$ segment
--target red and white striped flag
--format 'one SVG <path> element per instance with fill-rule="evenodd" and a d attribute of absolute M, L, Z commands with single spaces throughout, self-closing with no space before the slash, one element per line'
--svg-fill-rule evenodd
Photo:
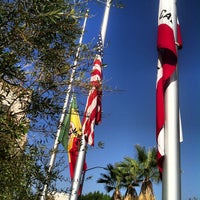
<path fill-rule="evenodd" d="M 97 54 L 95 58 L 90 80 L 91 88 L 88 96 L 86 105 L 83 119 L 82 124 L 82 128 L 83 134 L 85 134 L 87 139 L 87 143 L 90 145 L 94 146 L 94 126 L 99 124 L 101 122 L 102 102 L 102 63 L 103 51 L 103 47 L 101 37 L 101 35 L 99 35 L 99 40 L 97 44 L 98 45 L 97 50 Z"/>
<path fill-rule="evenodd" d="M 173 27 L 172 15 L 174 14 L 172 10 L 170 1 L 160 0 L 158 18 L 158 31 L 157 46 L 159 58 L 158 59 L 157 84 L 156 82 L 156 138 L 158 147 L 157 158 L 159 171 L 162 173 L 163 168 L 162 167 L 165 153 L 164 146 L 164 137 L 165 115 L 165 101 L 164 99 L 165 91 L 168 86 L 170 78 L 176 69 L 177 59 L 177 53 L 176 46 L 181 49 L 182 43 L 180 35 L 180 28 L 179 23 L 175 22 L 177 25 L 177 41 L 175 41 Z"/>

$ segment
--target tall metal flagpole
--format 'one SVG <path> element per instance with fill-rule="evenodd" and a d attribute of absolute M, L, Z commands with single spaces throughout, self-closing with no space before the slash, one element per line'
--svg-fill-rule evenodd
<path fill-rule="evenodd" d="M 163 191 L 162 198 L 164 200 L 181 200 L 181 189 L 180 166 L 180 150 L 179 117 L 179 107 L 178 84 L 178 70 L 176 66 L 176 70 L 170 79 L 170 83 L 166 90 L 165 95 L 165 112 L 166 110 L 165 121 L 165 157 L 163 165 L 163 180 L 162 193 Z M 173 15 L 172 16 L 173 28 L 175 41 L 177 41 L 177 17 L 176 4 L 176 0 L 167 0 L 171 3 Z"/>
<path fill-rule="evenodd" d="M 101 28 L 101 34 L 103 46 L 104 48 L 105 39 L 107 28 L 108 20 L 109 16 L 110 8 L 112 1 L 113 0 L 107 0 L 105 9 L 104 14 L 104 15 Z"/>
<path fill-rule="evenodd" d="M 81 183 L 82 171 L 85 159 L 87 143 L 85 139 L 85 135 L 83 134 L 81 139 L 81 143 L 78 156 L 76 163 L 75 171 L 74 176 L 74 178 L 72 184 L 71 191 L 70 200 L 77 200 L 78 198 L 80 185 Z M 112 0 L 107 0 L 104 13 L 101 29 L 101 33 L 102 41 L 103 47 L 104 45 L 105 39 L 107 27 L 109 15 L 110 7 Z"/>
<path fill-rule="evenodd" d="M 60 119 L 56 136 L 54 144 L 52 151 L 51 159 L 50 160 L 49 164 L 48 173 L 50 173 L 54 164 L 58 147 L 59 142 L 58 140 L 61 130 L 62 125 L 64 121 L 65 114 L 67 107 L 71 90 L 72 88 L 72 83 L 74 79 L 74 77 L 76 70 L 77 65 L 77 61 L 79 54 L 80 50 L 80 46 L 81 46 L 85 29 L 88 16 L 88 10 L 87 10 L 85 15 L 84 24 L 83 22 L 82 32 L 81 36 L 79 40 L 79 46 L 77 50 L 75 59 L 72 67 L 72 71 L 70 77 L 70 81 L 68 87 L 68 88 L 64 102 L 64 103 L 61 116 Z M 45 200 L 48 184 L 47 182 L 44 186 L 41 196 L 40 200 Z M 48 181 L 48 176 L 46 177 L 47 181 Z"/>

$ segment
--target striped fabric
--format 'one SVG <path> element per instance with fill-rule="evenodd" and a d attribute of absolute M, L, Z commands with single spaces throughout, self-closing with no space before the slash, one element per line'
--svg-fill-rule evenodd
<path fill-rule="evenodd" d="M 101 36 L 99 36 L 98 46 L 97 50 L 97 54 L 94 60 L 94 63 L 93 68 L 91 73 L 90 86 L 91 86 L 87 100 L 87 101 L 83 118 L 82 124 L 82 128 L 83 134 L 85 134 L 87 139 L 87 143 L 90 145 L 94 146 L 94 129 L 95 125 L 98 125 L 101 121 L 102 105 L 101 100 L 102 102 L 102 58 L 103 56 L 102 51 L 103 47 L 102 45 Z"/>

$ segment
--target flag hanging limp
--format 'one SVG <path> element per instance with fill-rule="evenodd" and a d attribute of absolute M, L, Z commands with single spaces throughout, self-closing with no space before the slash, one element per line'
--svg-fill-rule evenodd
<path fill-rule="evenodd" d="M 87 139 L 88 144 L 93 146 L 94 144 L 94 128 L 95 124 L 97 125 L 101 122 L 102 106 L 102 66 L 103 48 L 101 36 L 100 34 L 99 36 L 99 40 L 97 44 L 98 45 L 97 50 L 97 54 L 94 60 L 94 63 L 93 68 L 91 73 L 90 86 L 91 86 L 87 100 L 86 106 L 82 123 L 83 125 L 83 134 L 85 134 Z"/>
<path fill-rule="evenodd" d="M 59 141 L 61 142 L 68 153 L 69 166 L 70 170 L 70 176 L 72 180 L 73 180 L 77 157 L 78 157 L 78 153 L 80 148 L 80 143 L 82 132 L 82 127 L 78 110 L 76 98 L 77 97 L 73 96 L 72 99 L 69 110 L 69 112 L 66 116 L 64 122 L 62 133 L 62 136 L 60 133 Z M 84 163 L 84 165 L 83 170 L 86 170 L 86 163 Z"/>
<path fill-rule="evenodd" d="M 162 166 L 165 153 L 164 144 L 164 137 L 165 115 L 165 96 L 164 98 L 166 88 L 168 87 L 169 81 L 173 73 L 175 72 L 177 63 L 177 47 L 182 49 L 182 42 L 180 32 L 180 27 L 178 21 L 174 22 L 172 21 L 173 17 L 172 15 L 174 14 L 171 8 L 171 3 L 168 1 L 160 0 L 158 18 L 158 31 L 157 46 L 159 58 L 158 59 L 157 83 L 156 86 L 156 137 L 158 148 L 157 158 L 159 170 L 162 174 L 163 167 Z M 173 23 L 177 23 L 177 41 L 175 41 L 174 32 L 173 27 Z"/>
<path fill-rule="evenodd" d="M 70 113 L 67 113 L 67 114 L 64 119 L 63 124 L 61 126 L 61 130 L 59 136 L 58 141 L 62 144 L 66 151 L 68 151 L 68 135 L 70 124 Z"/>

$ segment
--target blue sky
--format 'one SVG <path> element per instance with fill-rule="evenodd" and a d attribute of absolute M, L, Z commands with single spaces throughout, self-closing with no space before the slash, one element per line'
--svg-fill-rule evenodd
<path fill-rule="evenodd" d="M 103 119 L 101 124 L 95 127 L 95 147 L 88 150 L 87 157 L 87 162 L 88 168 L 99 166 L 104 167 L 109 163 L 121 162 L 126 155 L 134 158 L 136 154 L 134 146 L 136 144 L 150 148 L 156 145 L 155 132 L 155 94 L 157 66 L 157 52 L 156 48 L 157 30 L 158 0 L 145 0 L 141 1 L 131 0 L 124 0 L 125 9 L 111 8 L 106 38 L 106 45 L 104 53 L 104 63 L 108 64 L 108 67 L 104 69 L 104 84 L 123 91 L 119 92 L 104 92 L 103 101 Z M 182 32 L 183 44 L 183 48 L 179 53 L 178 63 L 179 71 L 179 96 L 184 140 L 181 146 L 181 168 L 183 172 L 181 176 L 182 190 L 182 199 L 187 200 L 191 197 L 196 197 L 200 198 L 199 181 L 200 177 L 200 117 L 200 96 L 199 61 L 200 31 L 199 27 L 200 23 L 200 17 L 199 12 L 200 4 L 198 0 L 189 1 L 185 0 L 177 1 L 177 10 Z M 85 36 L 82 42 L 87 42 L 98 35 L 100 28 L 104 7 L 99 4 L 90 5 L 90 13 L 95 16 L 88 19 Z M 92 175 L 92 179 L 85 181 L 83 191 L 85 193 L 99 190 L 106 193 L 102 185 L 95 182 L 100 177 L 100 173 L 104 173 L 103 169 L 94 169 L 86 173 L 86 177 Z M 155 194 L 158 200 L 161 199 L 162 189 L 160 184 L 154 186 Z M 98 149 L 97 146 L 98 141 L 103 141 L 105 145 L 104 149 Z M 137 190 L 139 194 L 139 188 Z"/>

